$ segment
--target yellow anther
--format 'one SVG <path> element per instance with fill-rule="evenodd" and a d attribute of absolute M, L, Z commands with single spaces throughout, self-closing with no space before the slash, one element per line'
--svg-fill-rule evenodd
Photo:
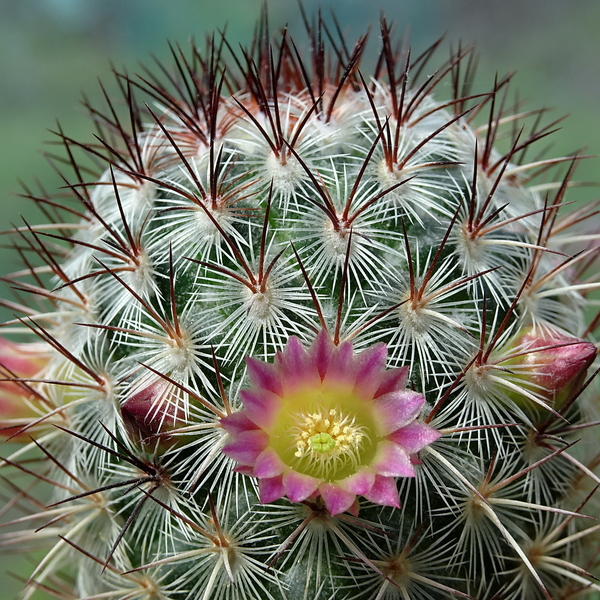
<path fill-rule="evenodd" d="M 363 427 L 355 424 L 354 418 L 346 415 L 335 409 L 329 409 L 321 413 L 297 414 L 297 424 L 293 429 L 295 448 L 294 457 L 306 461 L 306 467 L 320 476 L 327 476 L 328 472 L 337 470 L 341 464 L 358 464 L 362 443 L 366 435 Z"/>

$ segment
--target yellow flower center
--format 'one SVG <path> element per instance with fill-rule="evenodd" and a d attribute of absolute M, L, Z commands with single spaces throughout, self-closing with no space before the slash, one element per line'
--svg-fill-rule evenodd
<path fill-rule="evenodd" d="M 274 424 L 268 431 L 271 445 L 285 463 L 295 471 L 328 481 L 337 481 L 355 473 L 362 466 L 372 462 L 379 441 L 369 402 L 357 395 L 352 388 L 332 383 L 324 383 L 319 386 L 304 386 L 286 394 L 282 399 L 282 407 Z"/>
<path fill-rule="evenodd" d="M 325 453 L 333 453 L 337 454 L 351 451 L 359 445 L 365 435 L 357 425 L 347 417 L 339 417 L 337 409 L 330 409 L 327 414 L 317 413 L 299 416 L 301 424 L 295 427 L 296 449 L 295 456 L 299 458 L 310 452 Z"/>
<path fill-rule="evenodd" d="M 297 415 L 296 424 L 291 431 L 296 449 L 294 456 L 307 466 L 310 471 L 322 476 L 333 471 L 338 471 L 341 466 L 350 466 L 355 469 L 358 465 L 362 443 L 366 437 L 365 428 L 356 424 L 355 419 L 343 414 L 338 410 L 334 408 L 311 413 Z"/>

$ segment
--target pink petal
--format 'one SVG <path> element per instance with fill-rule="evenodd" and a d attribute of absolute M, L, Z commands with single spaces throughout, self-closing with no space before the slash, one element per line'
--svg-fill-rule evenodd
<path fill-rule="evenodd" d="M 259 485 L 259 495 L 261 504 L 272 502 L 284 496 L 285 492 L 281 476 L 265 479 L 259 479 L 258 483 Z"/>
<path fill-rule="evenodd" d="M 335 346 L 332 341 L 327 331 L 321 330 L 313 343 L 309 352 L 321 379 L 323 380 L 327 372 L 330 360 L 332 355 L 335 350 Z"/>
<path fill-rule="evenodd" d="M 222 418 L 220 421 L 221 426 L 233 437 L 244 431 L 258 429 L 257 425 L 254 422 L 250 421 L 246 415 L 245 411 L 238 411 Z"/>
<path fill-rule="evenodd" d="M 417 452 L 438 439 L 441 435 L 438 431 L 427 425 L 418 421 L 414 421 L 392 433 L 387 439 L 403 447 L 408 453 L 413 454 Z"/>
<path fill-rule="evenodd" d="M 354 351 L 351 343 L 347 342 L 343 342 L 335 349 L 331 356 L 328 368 L 324 380 L 335 385 L 341 385 L 354 386 L 356 379 L 356 371 L 354 367 Z"/>
<path fill-rule="evenodd" d="M 405 389 L 409 371 L 409 367 L 401 367 L 393 369 L 387 370 L 383 372 L 380 385 L 374 395 L 375 399 L 383 395 L 396 391 Z"/>
<path fill-rule="evenodd" d="M 345 512 L 353 505 L 356 499 L 356 495 L 352 493 L 342 490 L 338 485 L 329 483 L 322 483 L 319 487 L 319 491 L 324 501 L 329 512 L 333 516 Z"/>
<path fill-rule="evenodd" d="M 373 402 L 373 407 L 375 414 L 375 419 L 379 436 L 385 436 L 400 428 L 405 426 L 416 418 L 425 400 L 423 396 L 415 392 L 407 390 L 388 393 L 378 398 Z"/>
<path fill-rule="evenodd" d="M 260 453 L 267 447 L 269 439 L 267 434 L 260 430 L 251 430 L 249 431 L 244 431 L 235 436 L 234 439 L 223 447 L 223 453 L 243 465 L 253 466 Z"/>
<path fill-rule="evenodd" d="M 376 504 L 398 508 L 400 508 L 399 498 L 396 483 L 393 477 L 376 476 L 374 485 L 369 492 L 364 494 L 364 497 L 368 500 Z"/>
<path fill-rule="evenodd" d="M 295 471 L 288 471 L 283 476 L 283 484 L 287 497 L 293 502 L 301 502 L 310 496 L 316 491 L 321 480 L 312 477 L 307 475 L 301 474 Z"/>
<path fill-rule="evenodd" d="M 273 448 L 267 447 L 257 458 L 254 468 L 253 475 L 259 479 L 266 478 L 272 478 L 281 475 L 287 467 Z"/>
<path fill-rule="evenodd" d="M 277 355 L 277 361 L 279 362 L 282 375 L 282 382 L 286 391 L 297 389 L 300 385 L 310 387 L 317 387 L 321 382 L 319 374 L 315 367 L 314 362 L 297 337 L 292 336 L 288 341 L 283 352 Z"/>
<path fill-rule="evenodd" d="M 251 357 L 247 357 L 246 362 L 249 375 L 252 385 L 269 391 L 281 397 L 283 392 L 281 381 L 280 370 L 274 365 L 260 361 Z"/>
<path fill-rule="evenodd" d="M 396 477 L 414 477 L 415 473 L 408 452 L 398 445 L 391 441 L 385 440 L 379 443 L 374 461 L 371 467 L 378 475 Z"/>
<path fill-rule="evenodd" d="M 387 355 L 387 348 L 384 343 L 380 343 L 368 348 L 355 357 L 355 367 L 357 371 L 355 389 L 358 395 L 364 398 L 369 399 L 373 398 L 375 393 L 381 384 L 381 378 L 384 371 Z"/>
<path fill-rule="evenodd" d="M 281 407 L 282 402 L 280 397 L 264 389 L 251 388 L 240 391 L 240 398 L 244 406 L 245 412 L 249 419 L 263 429 L 268 429 L 273 426 L 275 420 Z"/>
<path fill-rule="evenodd" d="M 366 468 L 342 480 L 335 482 L 339 487 L 345 491 L 357 495 L 364 495 L 367 491 L 371 489 L 375 480 L 375 474 L 370 468 Z"/>

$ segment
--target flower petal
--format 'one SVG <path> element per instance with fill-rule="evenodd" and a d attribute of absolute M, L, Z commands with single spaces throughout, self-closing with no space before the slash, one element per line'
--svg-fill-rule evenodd
<path fill-rule="evenodd" d="M 309 351 L 309 353 L 313 360 L 320 377 L 323 380 L 327 372 L 330 360 L 332 355 L 335 350 L 335 346 L 326 331 L 321 330 L 317 336 Z"/>
<path fill-rule="evenodd" d="M 413 477 L 416 475 L 408 453 L 404 448 L 391 441 L 384 440 L 380 442 L 373 463 L 371 467 L 378 475 L 396 477 Z"/>
<path fill-rule="evenodd" d="M 356 499 L 356 495 L 352 493 L 345 491 L 335 484 L 327 483 L 322 483 L 319 487 L 319 491 L 329 512 L 333 516 L 345 512 L 352 507 Z"/>
<path fill-rule="evenodd" d="M 373 405 L 376 416 L 375 421 L 378 428 L 378 434 L 381 436 L 386 436 L 400 428 L 405 426 L 416 418 L 425 400 L 421 394 L 409 390 L 390 392 L 378 398 L 377 398 Z"/>
<path fill-rule="evenodd" d="M 238 411 L 222 418 L 220 421 L 221 426 L 233 437 L 242 432 L 245 431 L 258 429 L 258 426 L 253 422 L 249 420 L 244 411 Z"/>
<path fill-rule="evenodd" d="M 288 340 L 284 352 L 277 354 L 276 361 L 280 366 L 282 373 L 282 383 L 286 392 L 296 390 L 299 386 L 314 387 L 319 386 L 321 381 L 319 374 L 311 358 L 297 337 L 293 336 Z"/>
<path fill-rule="evenodd" d="M 354 367 L 354 352 L 351 342 L 344 342 L 337 346 L 331 356 L 325 377 L 323 381 L 337 385 L 346 385 L 352 388 L 355 384 L 357 372 Z"/>
<path fill-rule="evenodd" d="M 272 447 L 266 447 L 257 458 L 256 461 L 253 473 L 254 476 L 260 479 L 265 478 L 272 478 L 281 475 L 286 470 L 286 466 Z"/>
<path fill-rule="evenodd" d="M 283 391 L 280 374 L 280 370 L 274 365 L 260 361 L 251 357 L 247 357 L 246 361 L 248 372 L 252 385 L 269 391 L 281 397 Z"/>
<path fill-rule="evenodd" d="M 421 450 L 426 446 L 437 440 L 441 435 L 438 431 L 423 423 L 415 421 L 390 434 L 387 439 L 403 447 L 408 453 L 413 454 Z"/>
<path fill-rule="evenodd" d="M 356 381 L 354 391 L 366 400 L 373 398 L 375 393 L 381 384 L 381 378 L 384 371 L 387 355 L 387 348 L 385 344 L 381 343 L 368 348 L 360 353 L 355 359 L 355 367 L 357 371 Z"/>
<path fill-rule="evenodd" d="M 371 468 L 365 468 L 354 474 L 349 476 L 342 480 L 335 482 L 339 487 L 345 491 L 357 495 L 363 495 L 370 490 L 374 483 L 375 479 L 375 474 Z"/>
<path fill-rule="evenodd" d="M 317 489 L 321 480 L 290 470 L 283 475 L 283 484 L 287 497 L 293 502 L 301 502 L 313 494 Z"/>
<path fill-rule="evenodd" d="M 398 508 L 400 507 L 399 497 L 395 479 L 392 477 L 385 477 L 377 475 L 375 479 L 374 485 L 368 493 L 363 494 L 366 499 L 376 504 Z"/>
<path fill-rule="evenodd" d="M 223 447 L 223 453 L 243 465 L 253 466 L 261 452 L 267 447 L 269 439 L 267 434 L 260 430 L 252 430 L 248 431 L 243 431 L 236 435 L 235 439 L 230 442 Z"/>
<path fill-rule="evenodd" d="M 258 483 L 259 485 L 259 497 L 262 504 L 272 502 L 284 496 L 285 492 L 281 476 L 264 479 L 259 479 Z"/>
<path fill-rule="evenodd" d="M 264 389 L 245 389 L 240 392 L 240 398 L 244 406 L 245 412 L 249 419 L 263 429 L 269 429 L 273 425 L 282 404 L 280 397 Z"/>
<path fill-rule="evenodd" d="M 382 374 L 381 382 L 377 390 L 374 395 L 375 399 L 383 395 L 399 390 L 403 390 L 405 389 L 409 371 L 409 367 L 398 367 L 398 368 L 387 370 Z"/>

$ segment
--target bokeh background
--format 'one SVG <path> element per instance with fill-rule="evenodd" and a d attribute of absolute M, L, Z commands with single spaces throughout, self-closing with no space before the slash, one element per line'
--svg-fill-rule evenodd
<path fill-rule="evenodd" d="M 134 74 L 140 62 L 150 64 L 149 52 L 160 58 L 168 57 L 167 39 L 185 44 L 191 36 L 201 41 L 206 31 L 227 26 L 228 37 L 234 44 L 249 42 L 263 0 L 0 0 L 0 232 L 22 222 L 22 216 L 33 223 L 40 219 L 31 203 L 14 195 L 20 191 L 19 179 L 33 187 L 37 179 L 50 191 L 61 183 L 43 156 L 58 120 L 69 137 L 90 141 L 93 129 L 77 104 L 83 91 L 93 103 L 100 98 L 99 77 L 111 89 L 110 62 Z M 325 15 L 333 8 L 344 30 L 353 38 L 362 33 L 369 22 L 373 24 L 371 47 L 376 47 L 378 20 L 381 10 L 397 23 L 398 33 L 409 31 L 413 47 L 421 50 L 446 33 L 446 46 L 459 41 L 478 46 L 480 90 L 490 86 L 496 73 L 517 72 L 514 83 L 530 108 L 553 107 L 555 117 L 571 114 L 553 138 L 555 155 L 572 152 L 585 146 L 589 155 L 600 155 L 600 2 L 596 0 L 321 0 L 303 0 L 309 13 L 320 7 Z M 273 28 L 288 23 L 294 37 L 302 38 L 302 27 L 296 0 L 269 0 L 268 7 Z M 0 600 L 15 599 L 22 584 L 4 572 L 25 573 L 31 566 L 0 552 Z M 592 183 L 600 181 L 600 159 L 594 158 L 583 162 L 578 170 L 579 179 Z M 8 250 L 1 250 L 0 275 L 19 268 L 18 258 Z M 574 189 L 571 198 L 597 198 L 600 191 L 593 186 Z M 11 316 L 5 309 L 0 315 L 2 321 Z M 4 236 L 0 238 L 2 248 L 8 243 Z M 5 499 L 0 493 L 0 510 Z M 0 447 L 0 456 L 8 450 Z"/>

